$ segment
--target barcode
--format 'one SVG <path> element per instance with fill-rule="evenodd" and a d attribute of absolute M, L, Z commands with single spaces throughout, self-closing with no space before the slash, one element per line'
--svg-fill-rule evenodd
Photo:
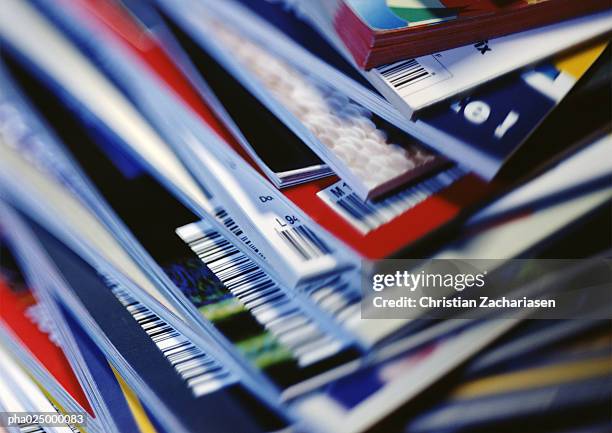
<path fill-rule="evenodd" d="M 109 285 L 113 293 L 144 330 L 179 374 L 185 381 L 196 397 L 209 393 L 235 382 L 233 375 L 213 358 L 205 353 L 149 309 L 111 281 Z"/>
<path fill-rule="evenodd" d="M 336 275 L 320 281 L 304 288 L 304 291 L 315 304 L 333 316 L 338 322 L 345 324 L 348 329 L 361 318 L 361 295 L 359 291 L 355 291 L 349 282 L 341 275 Z"/>
<path fill-rule="evenodd" d="M 74 433 L 82 433 L 81 430 L 74 425 L 72 424 L 67 424 L 68 428 Z"/>
<path fill-rule="evenodd" d="M 46 430 L 39 424 L 31 423 L 33 424 L 21 424 L 19 425 L 19 429 L 20 433 L 46 433 Z M 81 433 L 80 430 L 71 424 L 67 424 L 64 426 L 66 426 L 74 433 Z"/>
<path fill-rule="evenodd" d="M 25 425 L 21 425 L 20 424 L 19 429 L 21 433 L 45 433 L 45 430 L 38 424 L 27 424 Z"/>
<path fill-rule="evenodd" d="M 263 259 L 265 260 L 265 257 L 253 243 L 244 232 L 240 227 L 227 212 L 227 211 L 221 208 L 217 208 L 215 211 L 215 217 L 237 237 L 246 245 L 259 255 Z"/>
<path fill-rule="evenodd" d="M 415 59 L 411 59 L 384 66 L 385 67 L 378 68 L 378 72 L 386 79 L 386 81 L 396 89 L 400 89 L 418 82 L 433 75 L 426 69 Z"/>
<path fill-rule="evenodd" d="M 282 343 L 288 347 L 302 366 L 308 365 L 326 358 L 336 353 L 344 347 L 342 343 L 322 330 L 317 324 L 304 310 L 295 299 L 290 297 L 254 262 L 203 220 L 177 229 L 177 233 L 208 267 L 233 295 L 237 297 L 256 319 Z"/>
<path fill-rule="evenodd" d="M 348 185 L 340 181 L 317 193 L 317 195 L 348 222 L 363 234 L 365 234 L 382 226 L 444 188 L 450 185 L 466 173 L 460 168 L 454 167 L 418 183 L 387 198 L 378 202 L 364 201 L 357 196 Z"/>
<path fill-rule="evenodd" d="M 306 261 L 329 254 L 332 252 L 328 246 L 311 230 L 302 224 L 297 226 L 277 230 L 277 232 L 284 241 Z"/>

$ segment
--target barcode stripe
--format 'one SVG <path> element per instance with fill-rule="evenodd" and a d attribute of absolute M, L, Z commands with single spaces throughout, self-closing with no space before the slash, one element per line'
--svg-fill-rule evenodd
<path fill-rule="evenodd" d="M 128 292 L 112 282 L 106 279 L 109 286 L 116 297 L 149 336 L 178 373 L 185 381 L 196 397 L 209 393 L 235 382 L 233 375 L 213 358 L 204 352 L 171 326 L 165 322 L 143 304 L 138 301 Z"/>
<path fill-rule="evenodd" d="M 20 432 L 23 433 L 45 433 L 45 431 L 40 425 L 36 424 L 28 424 L 24 425 L 19 425 Z"/>
<path fill-rule="evenodd" d="M 424 69 L 417 74 L 412 74 L 412 76 L 408 75 L 401 81 L 394 83 L 394 87 L 400 88 L 409 83 L 419 81 L 420 78 L 423 78 L 429 76 L 429 73 L 425 70 Z"/>
<path fill-rule="evenodd" d="M 216 211 L 215 217 L 221 222 L 236 236 L 246 245 L 258 254 L 263 258 L 265 257 L 261 253 L 251 241 L 244 233 L 238 225 L 227 213 L 224 209 L 220 208 Z M 222 238 L 221 234 L 217 233 L 217 237 Z M 224 241 L 229 243 L 230 242 L 224 239 Z"/>
<path fill-rule="evenodd" d="M 402 65 L 398 68 L 392 71 L 392 73 L 386 72 L 384 75 L 391 81 L 396 81 L 401 78 L 405 76 L 419 72 L 421 69 L 419 64 L 414 60 L 412 60 Z"/>
<path fill-rule="evenodd" d="M 221 234 L 210 228 L 203 221 L 177 229 L 177 233 L 219 279 L 232 294 L 238 298 L 254 317 L 295 355 L 301 365 L 308 365 L 338 352 L 343 346 L 335 338 L 331 338 L 306 313 L 296 301 L 288 296 L 259 266 L 224 238 Z M 302 252 L 304 259 L 330 250 L 311 232 L 304 225 L 282 230 L 278 233 L 294 244 L 295 249 Z M 297 317 L 304 328 L 303 333 L 297 335 L 291 327 L 278 326 L 278 322 Z M 224 210 L 216 213 L 224 219 L 226 227 L 238 227 Z M 317 353 L 304 351 L 306 347 L 314 346 L 326 348 Z"/>
<path fill-rule="evenodd" d="M 340 181 L 321 191 L 317 195 L 358 230 L 365 234 L 389 222 L 429 197 L 453 183 L 466 173 L 460 168 L 453 167 L 426 180 L 418 183 L 379 202 L 363 201 L 347 186 Z"/>
<path fill-rule="evenodd" d="M 430 76 L 432 74 L 426 69 L 415 59 L 410 59 L 383 67 L 378 70 L 388 83 L 396 89 L 400 89 Z"/>
<path fill-rule="evenodd" d="M 297 226 L 277 230 L 281 238 L 301 256 L 306 261 L 329 254 L 333 251 L 310 229 L 302 224 Z"/>

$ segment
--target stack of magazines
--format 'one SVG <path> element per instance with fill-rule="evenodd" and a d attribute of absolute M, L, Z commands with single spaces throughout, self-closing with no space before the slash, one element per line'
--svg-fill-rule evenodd
<path fill-rule="evenodd" d="M 611 57 L 612 9 L 609 0 L 2 0 L 0 23 L 0 432 L 105 433 L 277 432 L 350 433 L 376 432 L 437 433 L 486 432 L 561 433 L 610 431 L 612 400 L 612 89 Z"/>

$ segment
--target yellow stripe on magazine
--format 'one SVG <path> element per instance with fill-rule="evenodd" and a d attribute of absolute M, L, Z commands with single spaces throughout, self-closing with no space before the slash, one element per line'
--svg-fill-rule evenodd
<path fill-rule="evenodd" d="M 462 384 L 453 391 L 452 397 L 457 399 L 470 398 L 534 388 L 586 379 L 601 376 L 612 373 L 612 359 L 605 357 L 587 360 L 534 368 L 482 378 Z"/>
<path fill-rule="evenodd" d="M 141 404 L 139 399 L 111 364 L 111 368 L 116 378 L 125 397 L 127 403 L 131 411 L 135 421 L 138 426 L 141 433 L 157 433 L 154 427 Z"/>
<path fill-rule="evenodd" d="M 577 80 L 583 76 L 586 72 L 599 57 L 605 49 L 608 44 L 607 42 L 605 43 L 601 43 L 568 55 L 556 59 L 554 63 L 558 70 L 570 75 Z"/>
<path fill-rule="evenodd" d="M 36 384 L 43 394 L 56 409 L 59 413 L 63 414 L 67 414 L 67 412 L 64 408 L 50 392 L 32 375 L 28 372 L 26 372 L 29 378 Z M 83 425 L 77 424 L 69 424 L 82 433 L 87 433 L 87 431 Z M 86 414 L 87 417 L 90 417 L 90 414 Z"/>

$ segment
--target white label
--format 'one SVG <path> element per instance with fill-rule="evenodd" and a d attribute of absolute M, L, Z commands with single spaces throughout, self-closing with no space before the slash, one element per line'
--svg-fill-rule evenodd
<path fill-rule="evenodd" d="M 414 93 L 432 85 L 448 79 L 452 77 L 451 73 L 436 59 L 436 56 L 431 55 L 421 57 L 417 59 L 410 59 L 398 62 L 373 69 L 393 90 L 403 97 Z"/>
<path fill-rule="evenodd" d="M 385 199 L 377 202 L 362 201 L 345 182 L 340 181 L 318 192 L 318 197 L 326 203 L 355 228 L 364 235 L 378 228 L 392 220 L 454 182 L 466 173 L 461 169 L 454 167 L 416 184 Z"/>

